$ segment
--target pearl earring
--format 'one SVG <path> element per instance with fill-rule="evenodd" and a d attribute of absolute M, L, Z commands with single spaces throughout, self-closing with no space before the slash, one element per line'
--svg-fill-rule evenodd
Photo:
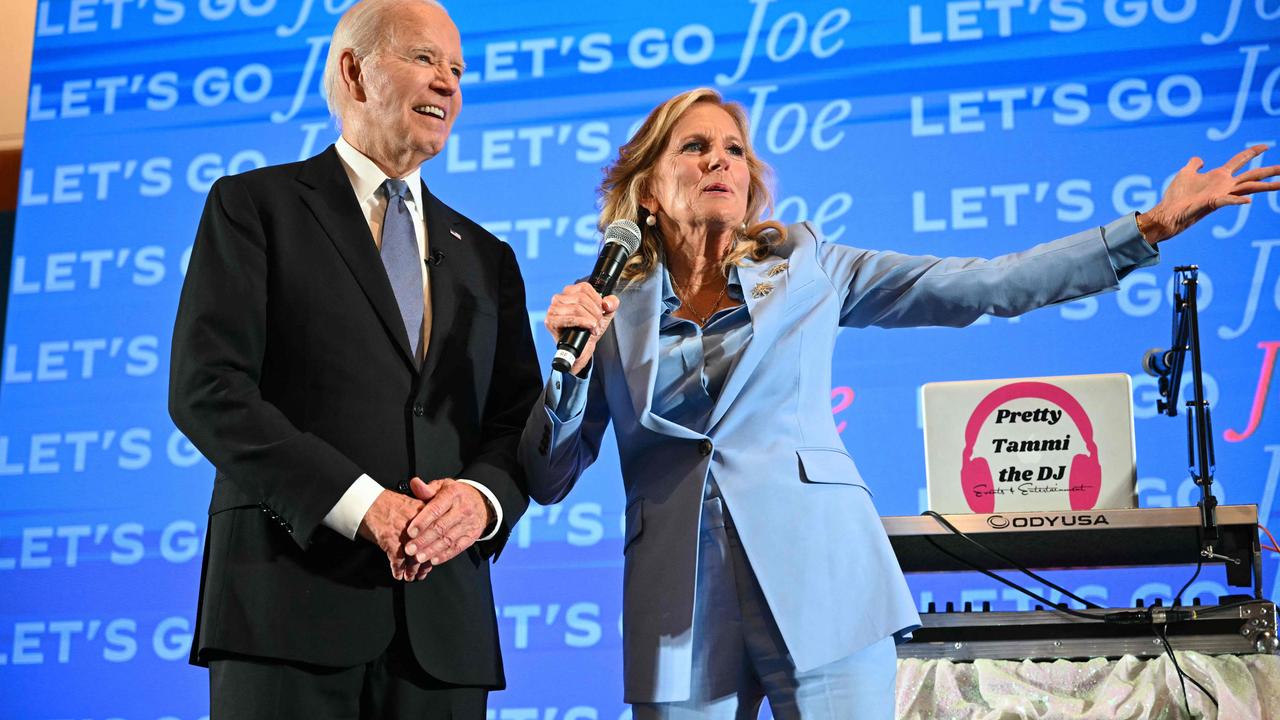
<path fill-rule="evenodd" d="M 645 219 L 646 226 L 653 227 L 657 224 L 656 216 L 650 213 Z"/>

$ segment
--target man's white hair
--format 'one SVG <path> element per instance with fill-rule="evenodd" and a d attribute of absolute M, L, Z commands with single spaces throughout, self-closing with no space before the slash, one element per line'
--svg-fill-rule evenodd
<path fill-rule="evenodd" d="M 339 89 L 340 59 L 344 50 L 350 49 L 357 59 L 362 61 L 383 49 L 394 32 L 394 9 L 407 3 L 417 2 L 447 10 L 439 0 L 362 0 L 345 12 L 335 27 L 331 40 L 322 77 L 322 94 L 333 117 L 341 119 L 347 95 Z"/>

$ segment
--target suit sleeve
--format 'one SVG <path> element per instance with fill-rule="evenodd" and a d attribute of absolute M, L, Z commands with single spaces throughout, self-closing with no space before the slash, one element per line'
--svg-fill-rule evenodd
<path fill-rule="evenodd" d="M 1102 227 L 1093 228 L 1022 251 L 990 259 L 920 256 L 857 249 L 816 240 L 818 260 L 841 299 L 840 324 L 847 327 L 966 326 L 986 314 L 1009 318 L 1050 304 L 1072 301 L 1113 289 L 1131 270 L 1156 263 L 1159 253 L 1141 237 L 1131 214 Z M 813 233 L 806 225 L 802 231 Z"/>
<path fill-rule="evenodd" d="M 493 538 L 478 544 L 481 553 L 496 559 L 513 528 L 528 507 L 528 495 L 517 457 L 517 447 L 525 420 L 538 395 L 540 374 L 529 323 L 524 284 L 513 251 L 505 244 L 501 244 L 501 264 L 499 292 L 499 322 L 494 367 L 482 423 L 482 435 L 479 450 L 458 476 L 484 485 L 495 495 L 503 510 L 502 524 Z"/>
<path fill-rule="evenodd" d="M 520 457 L 528 475 L 530 495 L 541 504 L 553 504 L 562 501 L 572 489 L 581 475 L 598 457 L 603 434 L 610 420 L 599 364 L 593 360 L 588 367 L 586 379 L 557 371 L 551 372 L 540 401 L 529 415 L 520 444 Z"/>
<path fill-rule="evenodd" d="M 231 177 L 219 179 L 210 191 L 197 233 L 179 303 L 171 354 L 169 409 L 174 423 L 246 500 L 274 514 L 300 547 L 307 547 L 317 526 L 361 473 L 357 465 L 318 436 L 298 430 L 278 408 L 262 396 L 259 384 L 268 341 L 267 305 L 270 240 L 264 233 L 258 209 L 244 183 Z"/>

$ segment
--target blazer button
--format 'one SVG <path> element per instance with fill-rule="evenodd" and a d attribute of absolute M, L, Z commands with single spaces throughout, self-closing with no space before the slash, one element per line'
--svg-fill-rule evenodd
<path fill-rule="evenodd" d="M 396 489 L 398 492 L 407 494 L 410 490 L 410 486 L 409 481 L 405 480 L 401 480 L 396 487 Z"/>
<path fill-rule="evenodd" d="M 698 447 L 699 453 L 704 456 L 711 455 L 713 448 L 713 446 L 710 440 L 704 439 L 699 442 Z"/>
<path fill-rule="evenodd" d="M 412 411 L 415 416 L 420 417 L 425 416 L 425 410 L 424 406 L 420 403 L 415 403 L 412 408 Z"/>

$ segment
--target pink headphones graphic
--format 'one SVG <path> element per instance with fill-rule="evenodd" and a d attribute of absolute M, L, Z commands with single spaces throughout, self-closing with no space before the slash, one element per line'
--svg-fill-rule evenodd
<path fill-rule="evenodd" d="M 972 456 L 980 430 L 988 416 L 1001 405 L 1011 400 L 1022 398 L 1033 398 L 1050 402 L 1060 407 L 1072 420 L 1081 434 L 1087 453 L 1076 454 L 1071 465 L 1069 498 L 1072 510 L 1088 510 L 1095 506 L 1101 490 L 1101 469 L 1091 423 L 1087 414 L 1074 397 L 1059 387 L 1041 382 L 1028 381 L 1009 384 L 995 389 L 978 404 L 971 415 L 965 430 L 965 445 L 962 456 L 961 479 L 962 489 L 969 506 L 975 513 L 990 513 L 994 511 L 995 493 L 980 493 L 981 487 L 991 491 L 993 480 L 986 458 Z"/>

